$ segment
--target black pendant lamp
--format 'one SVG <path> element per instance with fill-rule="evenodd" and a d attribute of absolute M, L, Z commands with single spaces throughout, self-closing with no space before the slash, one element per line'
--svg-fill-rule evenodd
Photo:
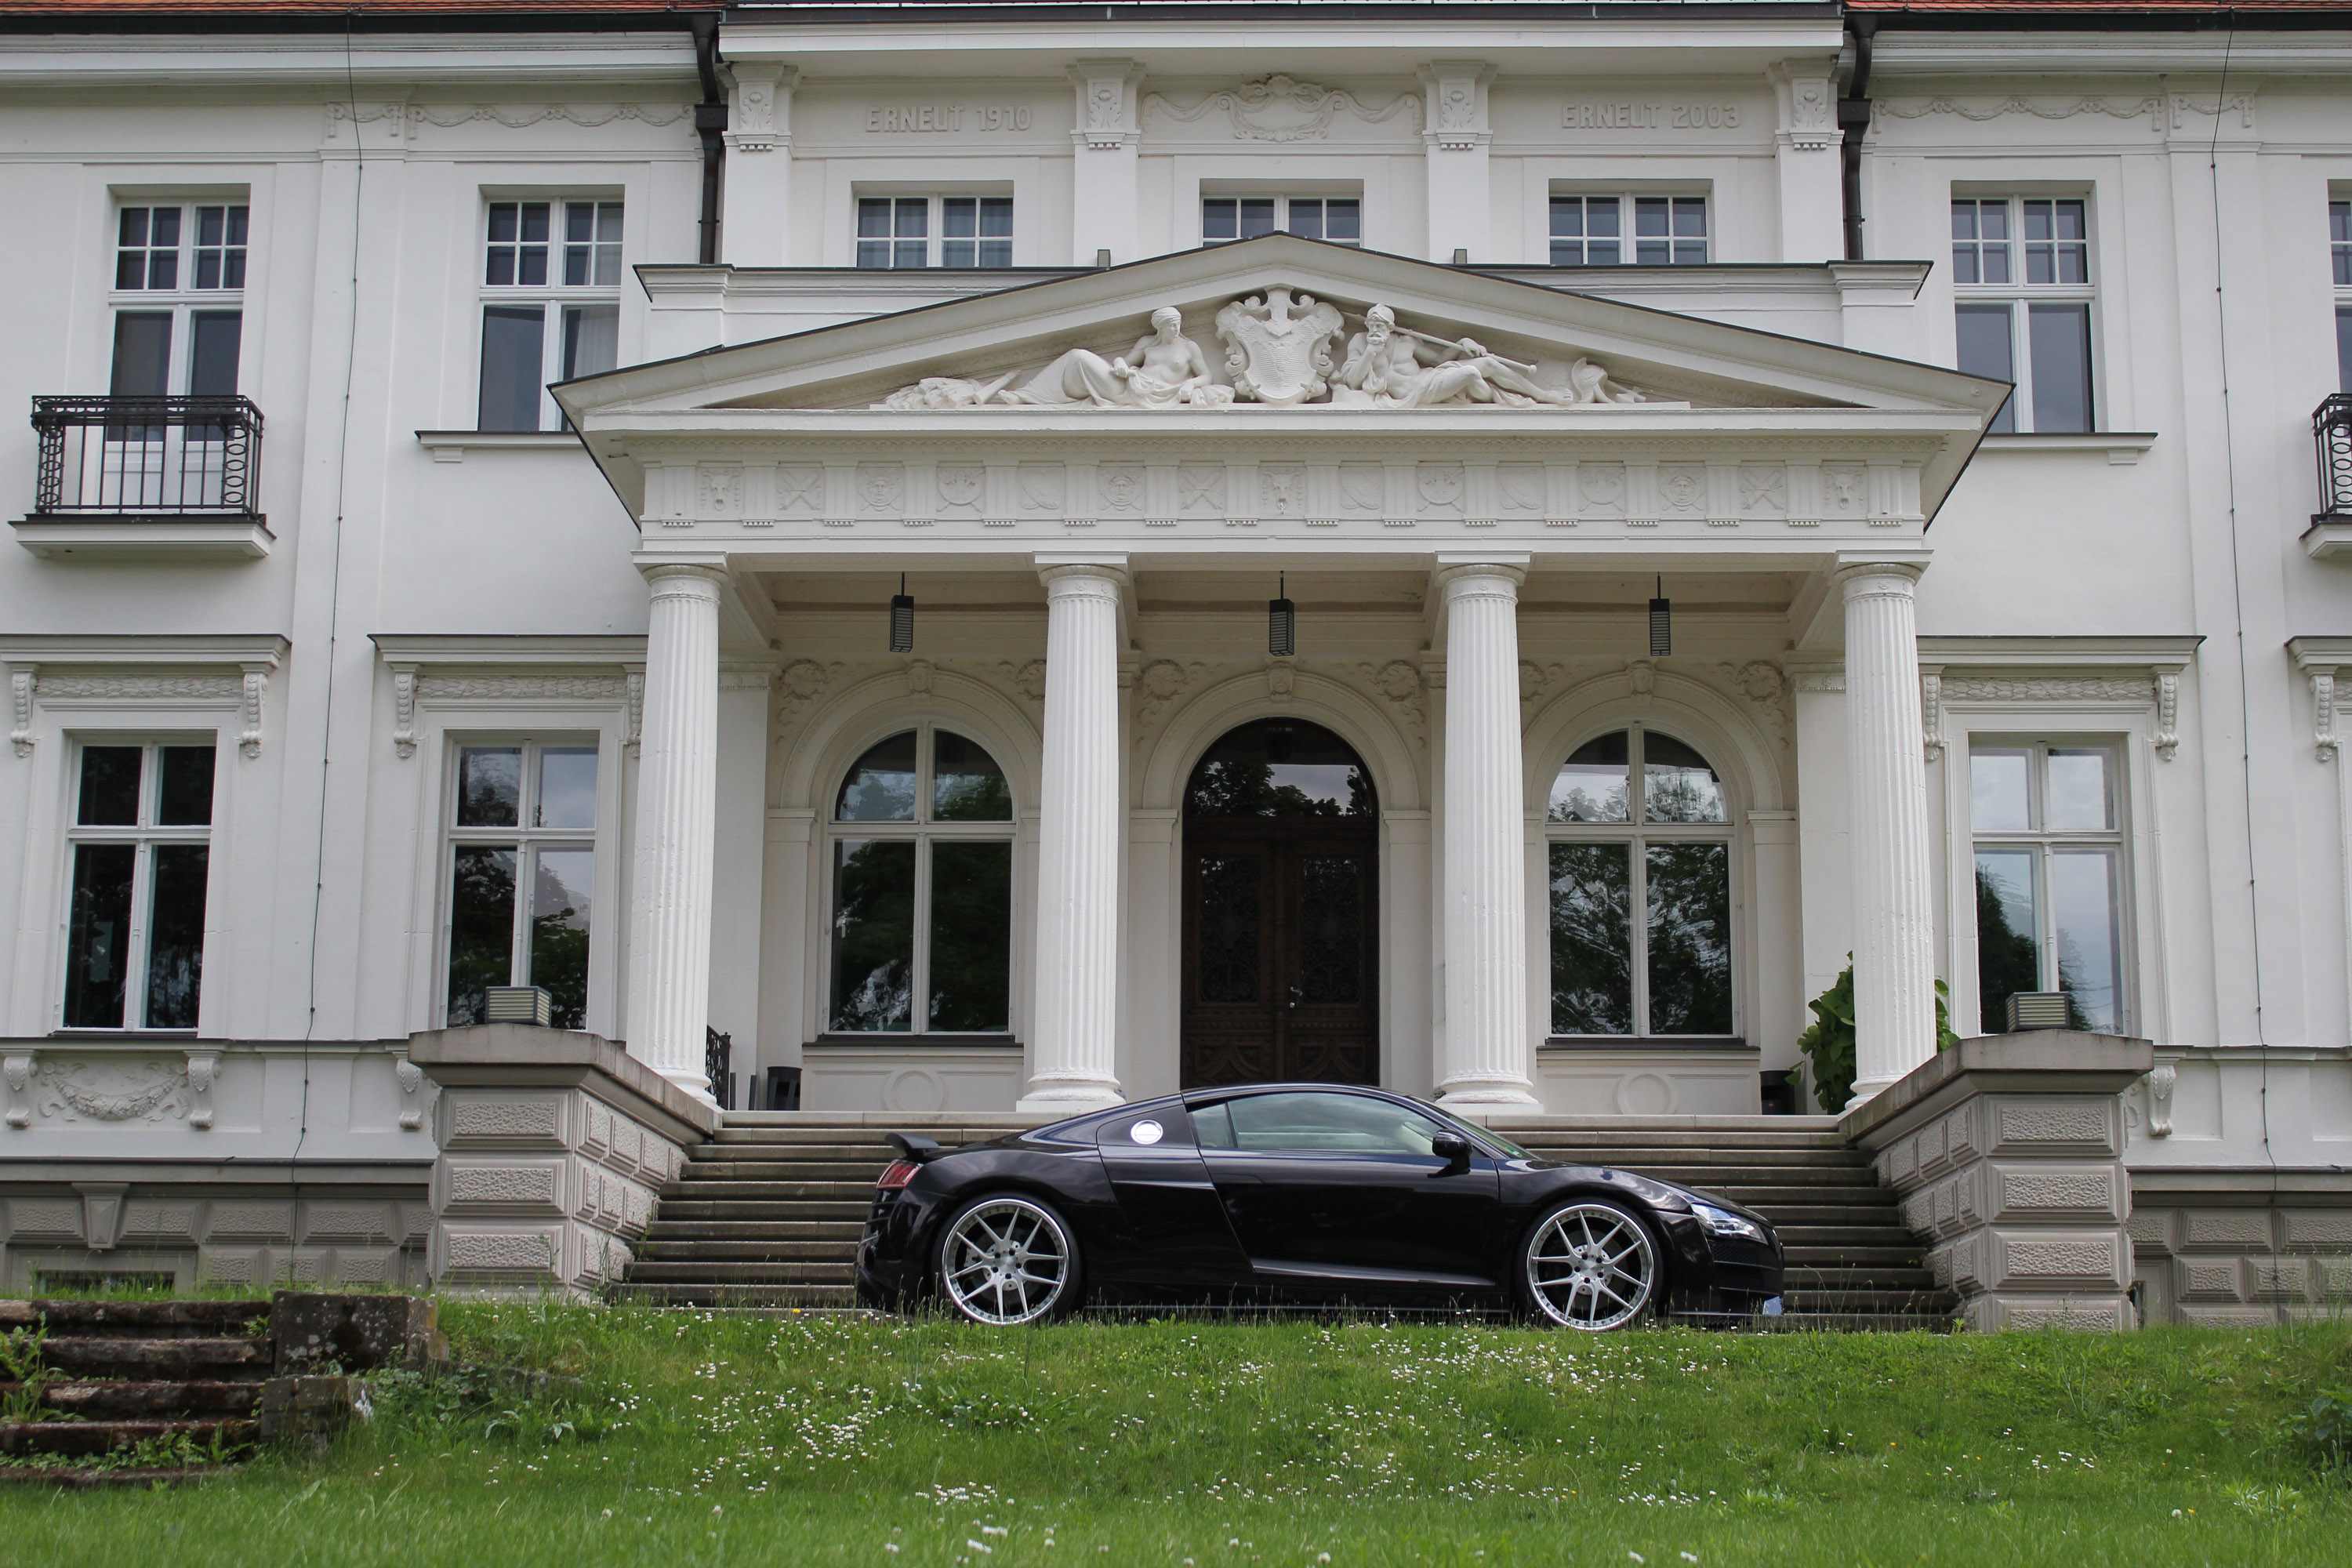
<path fill-rule="evenodd" d="M 1295 657 L 1297 616 L 1295 603 L 1286 596 L 1286 574 L 1279 574 L 1278 579 L 1278 594 L 1286 596 L 1278 596 L 1269 602 L 1268 641 L 1269 656 L 1278 658 Z"/>
<path fill-rule="evenodd" d="M 1649 601 L 1649 654 L 1652 658 L 1663 658 L 1671 656 L 1671 605 L 1663 590 L 1662 574 L 1657 581 L 1657 595 Z"/>
<path fill-rule="evenodd" d="M 900 589 L 889 601 L 889 650 L 894 653 L 908 653 L 912 651 L 914 644 L 914 600 L 906 591 L 906 575 L 902 572 Z"/>

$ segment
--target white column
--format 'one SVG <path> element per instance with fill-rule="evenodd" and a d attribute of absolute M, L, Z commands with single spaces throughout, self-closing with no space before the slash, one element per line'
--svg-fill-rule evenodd
<path fill-rule="evenodd" d="M 1445 1037 L 1437 1086 L 1445 1103 L 1533 1107 L 1526 989 L 1525 809 L 1516 611 L 1526 563 L 1453 562 L 1440 556 L 1439 582 L 1447 622 L 1443 814 Z"/>
<path fill-rule="evenodd" d="M 1914 560 L 1842 563 L 1838 574 L 1845 607 L 1845 670 L 1857 1071 L 1853 1105 L 1867 1100 L 1936 1054 L 1933 878 L 1916 628 L 1915 584 L 1926 562 Z"/>
<path fill-rule="evenodd" d="M 1040 557 L 1040 573 L 1049 594 L 1031 1075 L 1023 1110 L 1070 1111 L 1122 1099 L 1116 1068 L 1120 906 L 1118 879 L 1121 820 L 1118 623 L 1125 571 L 1122 558 L 1071 561 Z"/>
<path fill-rule="evenodd" d="M 709 1099 L 704 1057 L 709 1000 L 718 767 L 718 603 L 726 571 L 715 563 L 667 563 L 643 567 L 651 589 L 637 794 L 626 1007 L 626 1043 L 631 1053 L 686 1091 Z"/>

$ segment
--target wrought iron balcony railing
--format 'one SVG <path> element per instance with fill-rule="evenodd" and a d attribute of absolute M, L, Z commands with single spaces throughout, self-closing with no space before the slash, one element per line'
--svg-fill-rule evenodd
<path fill-rule="evenodd" d="M 119 518 L 261 521 L 257 504 L 263 415 L 250 400 L 236 395 L 203 396 L 44 396 L 35 398 L 32 423 L 41 440 L 34 516 L 60 521 Z"/>
<path fill-rule="evenodd" d="M 2335 518 L 2352 516 L 2352 394 L 2336 394 L 2326 398 L 2313 416 L 2317 456 L 2321 516 Z"/>

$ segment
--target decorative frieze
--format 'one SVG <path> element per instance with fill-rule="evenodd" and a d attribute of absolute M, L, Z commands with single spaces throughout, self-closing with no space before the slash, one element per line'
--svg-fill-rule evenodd
<path fill-rule="evenodd" d="M 1345 92 L 1277 73 L 1243 82 L 1236 88 L 1212 92 L 1188 105 L 1154 92 L 1142 100 L 1145 130 L 1155 122 L 1193 125 L 1221 114 L 1231 137 L 1237 141 L 1284 143 L 1327 140 L 1336 119 L 1342 113 L 1367 126 L 1399 121 L 1417 131 L 1422 126 L 1422 100 L 1417 95 L 1404 94 L 1375 106 Z"/>

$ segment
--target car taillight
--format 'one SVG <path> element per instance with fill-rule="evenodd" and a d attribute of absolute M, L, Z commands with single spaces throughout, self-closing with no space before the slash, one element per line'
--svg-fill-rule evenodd
<path fill-rule="evenodd" d="M 881 1175 L 877 1184 L 880 1192 L 895 1192 L 904 1189 L 912 1180 L 920 1167 L 913 1161 L 899 1160 L 891 1163 Z"/>

